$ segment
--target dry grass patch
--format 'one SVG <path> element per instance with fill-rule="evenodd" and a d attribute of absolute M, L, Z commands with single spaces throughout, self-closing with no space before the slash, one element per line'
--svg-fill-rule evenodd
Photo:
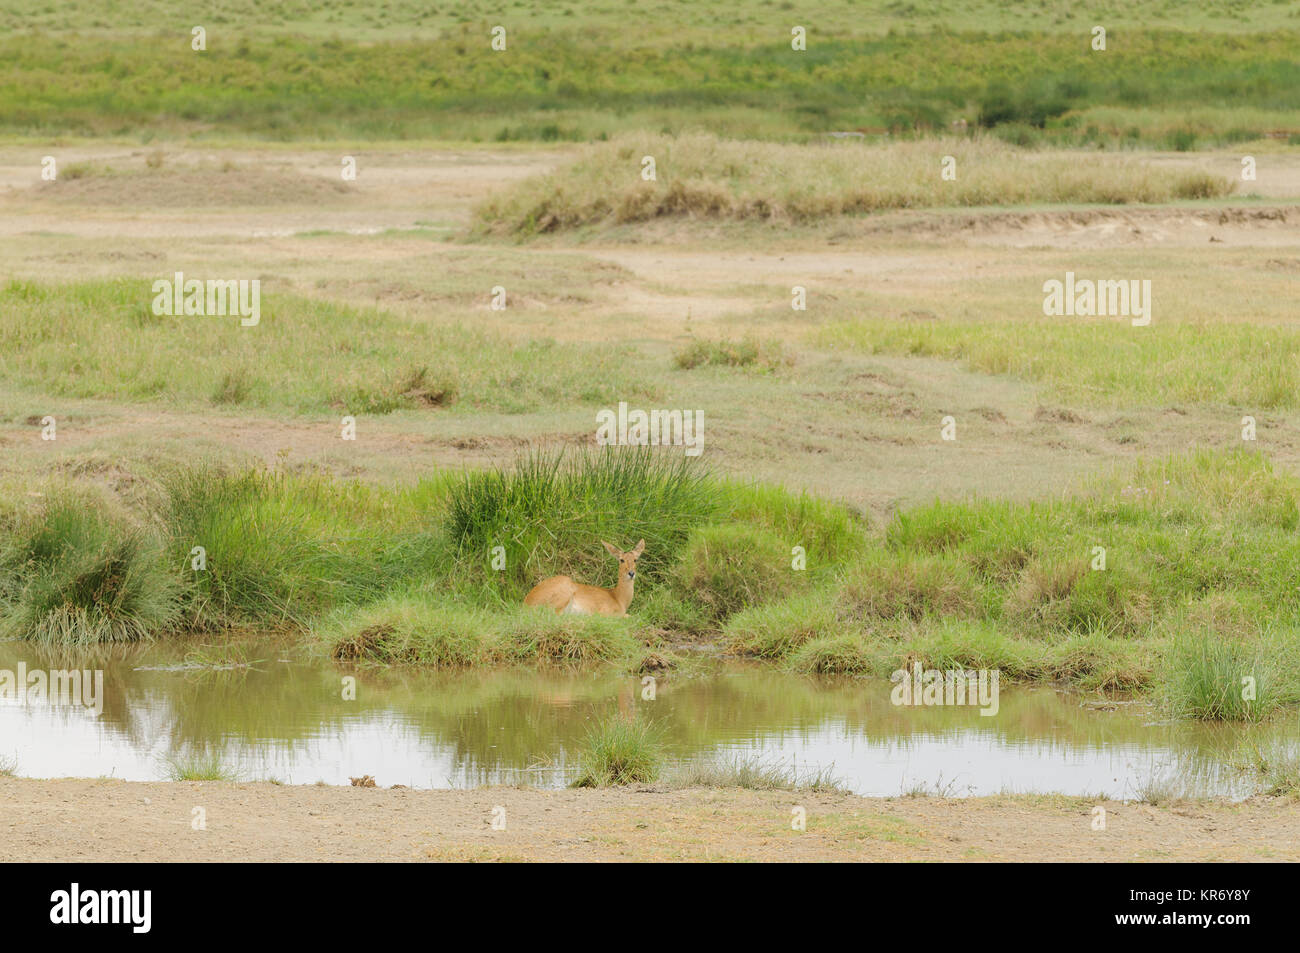
<path fill-rule="evenodd" d="M 852 141 L 799 145 L 724 140 L 708 134 L 668 135 L 630 134 L 596 146 L 580 158 L 554 172 L 526 180 L 480 206 L 478 214 L 482 231 L 525 236 L 595 225 L 615 225 L 669 217 L 796 222 L 906 208 L 1043 204 L 1125 204 L 1222 197 L 1235 187 L 1231 181 L 1199 170 L 1171 169 L 1116 155 L 1030 153 L 990 138 L 938 140 L 870 145 Z M 955 159 L 956 179 L 944 182 L 940 173 L 945 155 Z M 642 178 L 645 157 L 655 159 L 655 181 Z"/>

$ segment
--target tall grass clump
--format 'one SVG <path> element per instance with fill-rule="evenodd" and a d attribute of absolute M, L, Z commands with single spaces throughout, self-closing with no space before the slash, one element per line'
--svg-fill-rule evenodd
<path fill-rule="evenodd" d="M 1172 642 L 1159 681 L 1159 690 L 1165 706 L 1177 717 L 1209 721 L 1260 722 L 1285 706 L 1300 702 L 1300 679 L 1293 674 L 1300 659 L 1295 633 L 1279 634 L 1262 633 L 1253 642 L 1226 640 L 1212 632 L 1202 631 L 1181 635 Z"/>
<path fill-rule="evenodd" d="M 108 501 L 94 495 L 57 491 L 56 498 L 21 517 L 0 552 L 0 596 L 3 613 L 0 630 L 5 636 L 53 644 L 84 644 L 151 639 L 176 623 L 178 580 L 165 564 L 161 546 L 153 532 L 112 511 Z"/>
<path fill-rule="evenodd" d="M 443 489 L 437 481 L 426 481 L 409 490 L 384 490 L 319 474 L 294 474 L 266 469 L 224 470 L 212 464 L 199 464 L 171 471 L 164 478 L 166 501 L 164 516 L 171 557 L 188 578 L 184 596 L 187 624 L 198 629 L 248 625 L 301 627 L 320 614 L 339 605 L 364 603 L 409 579 L 434 577 L 443 563 L 439 535 L 426 524 L 422 510 L 440 499 Z M 195 548 L 202 547 L 203 569 L 195 568 Z"/>
<path fill-rule="evenodd" d="M 979 614 L 983 595 L 982 587 L 970 568 L 958 561 L 937 554 L 905 552 L 875 554 L 844 569 L 835 601 L 843 617 L 869 624 L 874 620 L 956 617 L 968 618 Z"/>
<path fill-rule="evenodd" d="M 1009 681 L 1043 680 L 1052 676 L 1048 667 L 1049 645 L 1045 640 L 1018 638 L 1014 632 L 985 621 L 937 620 L 933 624 L 902 629 L 898 640 L 893 643 L 894 653 L 891 671 L 917 664 L 923 669 L 956 670 L 998 670 L 1000 678 Z"/>
<path fill-rule="evenodd" d="M 717 485 L 702 466 L 679 453 L 657 452 L 650 448 L 612 448 L 571 454 L 537 451 L 519 459 L 513 467 L 467 473 L 450 489 L 445 526 L 464 571 L 489 584 L 507 601 L 517 601 L 541 578 L 563 572 L 592 585 L 612 579 L 614 563 L 601 545 L 602 540 L 627 550 L 644 538 L 646 550 L 638 563 L 638 588 L 663 576 L 681 545 L 694 528 L 711 520 L 725 505 Z M 504 549 L 506 570 L 498 572 L 488 569 L 495 546 Z"/>
<path fill-rule="evenodd" d="M 790 671 L 811 675 L 867 675 L 886 676 L 892 672 L 888 661 L 889 653 L 881 651 L 879 645 L 857 635 L 846 633 L 827 637 L 820 637 L 805 641 L 786 658 L 786 666 Z"/>
<path fill-rule="evenodd" d="M 1046 662 L 1050 678 L 1077 686 L 1082 689 L 1109 692 L 1139 692 L 1147 690 L 1152 684 L 1157 654 L 1162 644 L 1158 641 L 1145 643 L 1131 639 L 1116 637 L 1109 630 L 1097 629 L 1085 634 L 1072 636 L 1065 641 L 1051 646 Z"/>
<path fill-rule="evenodd" d="M 571 786 L 576 787 L 603 787 L 653 782 L 659 775 L 663 761 L 661 732 L 648 721 L 616 715 L 594 724 L 583 740 L 580 752 L 578 773 Z"/>
<path fill-rule="evenodd" d="M 809 642 L 830 638 L 844 631 L 841 620 L 834 609 L 834 594 L 830 591 L 819 590 L 782 600 L 774 600 L 747 607 L 731 615 L 726 621 L 723 631 L 731 651 L 760 658 L 780 659 Z"/>
<path fill-rule="evenodd" d="M 165 758 L 163 765 L 164 776 L 171 781 L 220 781 L 233 782 L 239 780 L 239 772 L 234 768 L 223 761 L 217 752 L 208 751 L 201 753 L 185 753 Z"/>
<path fill-rule="evenodd" d="M 770 372 L 793 363 L 793 359 L 779 342 L 761 341 L 752 335 L 739 340 L 713 340 L 694 338 L 673 352 L 673 364 L 680 370 L 691 370 L 702 367 L 715 366 L 752 369 L 764 372 Z"/>
<path fill-rule="evenodd" d="M 748 524 L 770 532 L 792 546 L 799 545 L 804 551 L 807 572 L 816 577 L 832 574 L 844 564 L 858 558 L 870 548 L 868 523 L 862 516 L 839 503 L 803 492 L 794 493 L 778 485 L 723 483 L 723 491 L 728 497 L 727 522 Z"/>
<path fill-rule="evenodd" d="M 447 668 L 472 666 L 481 660 L 485 641 L 491 630 L 492 617 L 485 610 L 459 605 L 440 605 L 417 594 L 396 593 L 372 603 L 338 609 L 315 627 L 317 642 L 332 659 L 344 662 L 407 663 Z"/>
<path fill-rule="evenodd" d="M 511 610 L 502 621 L 488 647 L 489 661 L 508 663 L 537 661 L 556 664 L 579 665 L 624 661 L 632 658 L 642 646 L 632 632 L 636 622 L 630 618 L 595 616 L 574 616 L 555 613 L 548 609 L 527 607 Z"/>

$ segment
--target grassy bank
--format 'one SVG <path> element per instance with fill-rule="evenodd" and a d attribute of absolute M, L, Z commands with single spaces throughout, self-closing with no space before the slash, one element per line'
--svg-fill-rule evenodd
<path fill-rule="evenodd" d="M 847 130 L 910 135 L 948 128 L 955 118 L 991 128 L 1015 142 L 1049 141 L 1092 148 L 1141 145 L 1183 149 L 1242 141 L 1290 127 L 1300 100 L 1295 29 L 1233 35 L 1113 28 L 1105 54 L 1091 50 L 1089 27 L 1067 28 L 1032 17 L 1014 24 L 1015 32 L 950 32 L 948 21 L 932 30 L 857 37 L 841 35 L 808 18 L 808 50 L 792 51 L 789 30 L 802 15 L 791 11 L 779 28 L 733 32 L 715 28 L 684 33 L 668 15 L 641 29 L 576 23 L 548 30 L 508 16 L 508 50 L 492 52 L 489 21 L 455 24 L 431 41 L 393 33 L 377 42 L 271 34 L 238 24 L 210 23 L 207 50 L 191 51 L 188 20 L 170 32 L 141 35 L 19 35 L 0 40 L 0 58 L 10 66 L 0 83 L 0 98 L 15 105 L 0 116 L 0 132 L 18 135 L 132 135 L 158 137 L 254 136 L 271 140 L 454 139 L 468 141 L 588 141 L 636 129 L 682 130 L 707 128 L 728 136 L 788 140 Z M 860 21 L 858 12 L 836 23 Z"/>
<path fill-rule="evenodd" d="M 907 208 L 1083 203 L 1088 204 L 1162 203 L 1176 200 L 1220 197 L 1232 191 L 1233 182 L 1195 170 L 1161 168 L 1118 156 L 1035 156 L 994 139 L 947 139 L 880 146 L 849 142 L 813 146 L 731 141 L 706 134 L 671 136 L 641 134 L 618 137 L 553 173 L 527 180 L 485 203 L 478 212 L 482 232 L 522 236 L 604 224 L 619 225 L 672 217 L 726 220 L 767 220 L 803 223 L 841 216 Z M 641 175 L 645 156 L 655 159 L 655 180 L 645 180 Z M 952 157 L 955 179 L 942 178 L 944 157 Z"/>
<path fill-rule="evenodd" d="M 1292 675 L 1299 650 L 1300 600 L 1291 581 L 1300 552 L 1295 539 L 1300 483 L 1275 473 L 1259 455 L 1200 453 L 1145 466 L 1119 480 L 1107 480 L 1082 497 L 1028 505 L 939 503 L 900 514 L 884 533 L 883 545 L 839 578 L 834 589 L 748 609 L 728 619 L 724 630 L 733 649 L 773 659 L 797 671 L 887 674 L 913 660 L 928 668 L 998 668 L 1009 678 L 1059 680 L 1087 686 L 1155 691 L 1171 709 L 1189 717 L 1257 719 L 1297 701 L 1300 684 Z M 1253 678 L 1256 698 L 1243 700 L 1241 678 Z"/>
<path fill-rule="evenodd" d="M 1274 472 L 1261 455 L 1205 452 L 1144 465 L 1057 501 L 1034 503 L 941 503 L 905 510 L 879 531 L 832 504 L 770 488 L 723 481 L 666 455 L 608 451 L 565 458 L 533 456 L 506 470 L 440 474 L 406 487 L 380 487 L 311 474 L 174 465 L 136 481 L 129 501 L 78 490 L 73 482 L 51 483 L 39 500 L 10 498 L 3 509 L 0 584 L 5 634 L 57 644 L 167 636 L 235 627 L 294 631 L 339 661 L 455 667 L 538 661 L 660 667 L 674 663 L 666 642 L 701 636 L 796 671 L 884 676 L 915 661 L 932 668 L 997 668 L 1008 681 L 1061 681 L 1087 688 L 1149 691 L 1184 718 L 1263 719 L 1300 701 L 1300 598 L 1293 584 L 1300 558 L 1300 481 Z M 521 608 L 522 595 L 541 577 L 557 573 L 608 586 L 613 565 L 598 544 L 603 537 L 627 544 L 642 536 L 648 541 L 628 619 L 566 617 Z"/>

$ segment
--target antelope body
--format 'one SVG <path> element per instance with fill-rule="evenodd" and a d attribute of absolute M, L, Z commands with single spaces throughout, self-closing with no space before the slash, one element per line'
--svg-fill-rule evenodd
<path fill-rule="evenodd" d="M 625 616 L 632 599 L 637 560 L 644 550 L 644 540 L 640 540 L 633 550 L 623 553 L 607 542 L 602 543 L 608 552 L 619 561 L 617 585 L 609 589 L 579 583 L 564 574 L 551 577 L 537 584 L 525 597 L 524 604 L 528 606 L 548 606 L 558 613 L 596 615 Z"/>

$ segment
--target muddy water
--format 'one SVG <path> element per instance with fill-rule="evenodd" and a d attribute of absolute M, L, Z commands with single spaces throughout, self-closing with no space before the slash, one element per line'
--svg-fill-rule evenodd
<path fill-rule="evenodd" d="M 1043 792 L 1133 797 L 1154 779 L 1173 779 L 1185 793 L 1246 795 L 1250 782 L 1227 764 L 1243 739 L 1243 728 L 1168 723 L 1140 704 L 1105 702 L 1046 689 L 1001 688 L 998 713 L 985 717 L 974 707 L 901 707 L 890 703 L 890 683 L 878 680 L 827 680 L 784 675 L 762 666 L 719 665 L 702 675 L 660 677 L 654 701 L 643 700 L 639 679 L 617 675 L 525 670 L 456 673 L 338 668 L 274 644 L 243 646 L 233 655 L 252 665 L 225 669 L 197 666 L 192 647 L 158 646 L 71 656 L 0 642 L 0 680 L 10 673 L 80 668 L 103 672 L 103 691 L 96 696 L 92 674 L 78 699 L 34 695 L 0 698 L 0 761 L 16 761 L 18 775 L 32 777 L 113 777 L 139 781 L 166 778 L 171 759 L 214 753 L 245 780 L 346 784 L 350 776 L 373 775 L 382 786 L 447 787 L 518 781 L 558 787 L 571 777 L 580 740 L 593 721 L 616 711 L 638 711 L 660 725 L 672 760 L 754 757 L 807 772 L 827 769 L 857 793 L 888 796 L 919 788 L 954 795 Z M 1246 735 L 1300 740 L 1300 728 L 1292 717 Z M 356 700 L 343 698 L 347 675 L 356 676 Z"/>

